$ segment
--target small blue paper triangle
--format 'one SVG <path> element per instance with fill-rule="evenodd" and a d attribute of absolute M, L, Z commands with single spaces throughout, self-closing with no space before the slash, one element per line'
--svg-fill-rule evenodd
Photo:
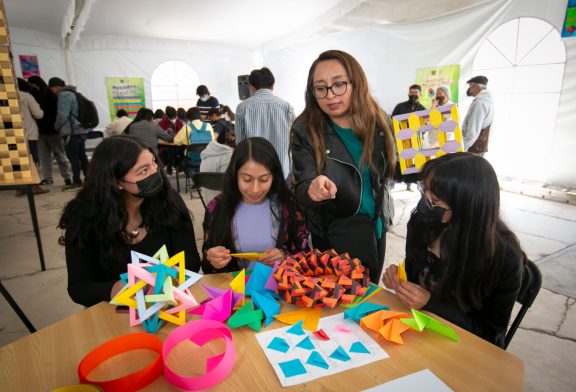
<path fill-rule="evenodd" d="M 306 337 L 295 346 L 298 347 L 309 350 L 313 350 L 315 347 L 309 337 L 308 336 Z"/>
<path fill-rule="evenodd" d="M 370 354 L 370 351 L 360 342 L 358 341 L 353 343 L 349 351 L 351 352 L 358 353 L 363 353 Z"/>
<path fill-rule="evenodd" d="M 292 334 L 302 336 L 300 335 L 305 335 L 305 332 L 302 327 L 303 325 L 303 321 L 301 320 L 299 321 L 287 330 L 287 332 Z"/>
<path fill-rule="evenodd" d="M 338 346 L 336 350 L 330 355 L 330 358 L 333 358 L 344 362 L 347 361 L 351 360 L 351 358 L 341 346 Z"/>
<path fill-rule="evenodd" d="M 329 365 L 326 361 L 317 351 L 313 351 L 310 355 L 306 363 L 313 366 L 319 367 L 324 369 L 328 369 Z"/>
<path fill-rule="evenodd" d="M 289 350 L 290 347 L 288 343 L 282 338 L 278 337 L 274 337 L 274 339 L 268 344 L 267 348 L 285 353 Z"/>

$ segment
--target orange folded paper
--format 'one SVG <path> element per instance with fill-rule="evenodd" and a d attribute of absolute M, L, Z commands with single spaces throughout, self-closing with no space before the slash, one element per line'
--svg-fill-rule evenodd
<path fill-rule="evenodd" d="M 321 308 L 305 308 L 293 312 L 285 313 L 278 314 L 274 316 L 277 320 L 290 325 L 296 324 L 298 321 L 303 320 L 303 328 L 313 332 L 317 330 L 320 317 L 321 313 Z"/>
<path fill-rule="evenodd" d="M 392 318 L 404 318 L 407 316 L 406 313 L 392 311 L 382 310 L 363 317 L 360 321 L 360 325 L 376 332 L 379 332 L 384 325 L 385 321 Z"/>
<path fill-rule="evenodd" d="M 404 344 L 402 339 L 401 334 L 412 328 L 399 321 L 401 320 L 394 318 L 393 319 L 389 319 L 379 331 L 379 334 L 387 340 L 399 344 Z"/>

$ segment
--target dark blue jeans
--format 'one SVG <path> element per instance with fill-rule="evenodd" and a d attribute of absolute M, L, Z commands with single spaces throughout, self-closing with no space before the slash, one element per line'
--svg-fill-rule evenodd
<path fill-rule="evenodd" d="M 88 160 L 85 151 L 85 147 L 86 135 L 82 134 L 80 135 L 70 135 L 67 141 L 65 148 L 67 157 L 70 162 L 72 170 L 73 182 L 76 184 L 81 184 L 80 172 L 82 171 L 85 177 L 87 173 L 88 167 Z"/>

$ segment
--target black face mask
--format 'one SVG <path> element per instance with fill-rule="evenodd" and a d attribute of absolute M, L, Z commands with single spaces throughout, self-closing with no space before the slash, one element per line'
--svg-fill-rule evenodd
<path fill-rule="evenodd" d="M 445 213 L 448 209 L 443 207 L 437 206 L 431 207 L 425 199 L 425 196 L 422 196 L 416 207 L 419 217 L 419 221 L 426 224 L 430 227 L 440 228 L 446 226 L 446 222 L 443 222 L 442 220 Z"/>
<path fill-rule="evenodd" d="M 471 93 L 471 88 L 468 88 L 466 92 L 467 96 L 473 96 L 472 91 Z"/>
<path fill-rule="evenodd" d="M 164 182 L 163 178 L 159 170 L 157 172 L 149 176 L 142 180 L 138 181 L 135 183 L 137 186 L 139 191 L 138 194 L 132 194 L 135 196 L 141 198 L 151 198 L 159 194 L 162 190 Z M 132 182 L 124 181 L 130 183 Z"/>
<path fill-rule="evenodd" d="M 408 95 L 409 101 L 413 104 L 418 102 L 419 98 L 417 95 Z"/>
<path fill-rule="evenodd" d="M 440 97 L 439 98 L 437 95 L 436 100 L 439 105 L 442 105 L 444 103 L 444 99 Z"/>

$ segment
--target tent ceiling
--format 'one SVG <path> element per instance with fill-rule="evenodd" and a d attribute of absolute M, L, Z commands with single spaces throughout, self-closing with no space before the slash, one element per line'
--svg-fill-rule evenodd
<path fill-rule="evenodd" d="M 378 24 L 398 23 L 425 19 L 457 11 L 470 6 L 492 0 L 290 0 L 213 0 L 209 2 L 196 0 L 95 0 L 81 35 L 111 35 L 162 38 L 233 45 L 255 48 L 280 40 L 290 40 L 291 36 L 302 38 L 303 34 L 310 36 Z M 60 35 L 65 13 L 71 0 L 4 0 L 10 26 Z M 77 8 L 81 7 L 83 0 L 77 0 Z"/>

